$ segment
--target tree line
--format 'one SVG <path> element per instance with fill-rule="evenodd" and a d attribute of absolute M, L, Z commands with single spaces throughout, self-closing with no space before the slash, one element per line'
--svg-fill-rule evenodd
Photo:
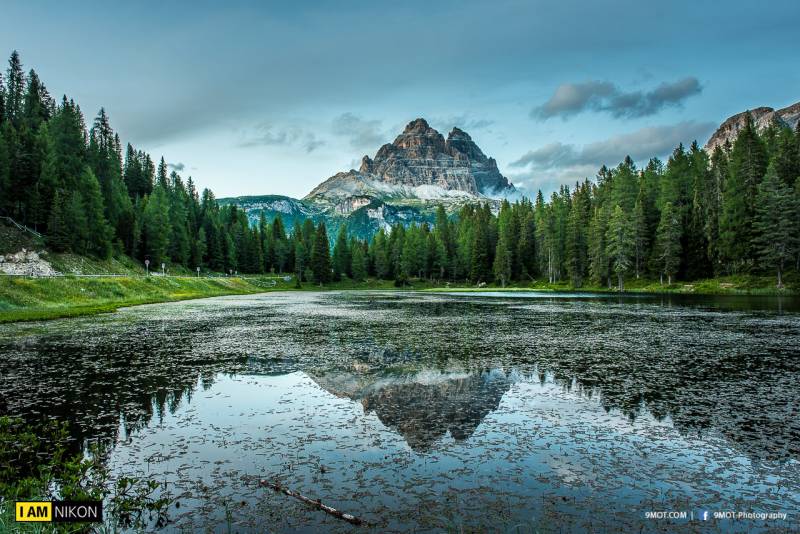
<path fill-rule="evenodd" d="M 246 213 L 235 205 L 220 206 L 208 188 L 199 194 L 191 177 L 185 180 L 161 158 L 157 165 L 150 155 L 127 144 L 125 149 L 102 108 L 88 129 L 79 105 L 65 96 L 57 104 L 33 69 L 27 75 L 15 50 L 5 76 L 0 75 L 0 212 L 45 234 L 50 248 L 105 258 L 123 253 L 139 260 L 149 259 L 156 268 L 162 263 L 227 272 L 260 273 L 296 273 L 299 279 L 322 283 L 347 277 L 358 281 L 371 277 L 402 282 L 411 278 L 505 284 L 546 278 L 550 282 L 567 281 L 575 287 L 592 284 L 622 287 L 629 277 L 691 280 L 737 273 L 776 273 L 779 286 L 787 269 L 800 270 L 800 126 L 794 131 L 776 123 L 759 133 L 748 116 L 734 143 L 719 147 L 710 156 L 694 142 L 688 150 L 678 145 L 666 163 L 654 158 L 639 170 L 629 156 L 615 168 L 601 167 L 596 178 L 560 188 L 547 202 L 540 191 L 534 200 L 503 201 L 497 211 L 488 204 L 466 205 L 451 216 L 439 205 L 434 224 L 395 225 L 364 240 L 351 238 L 342 224 L 331 244 L 325 223 L 306 220 L 287 230 L 280 217 L 251 224 Z"/>
<path fill-rule="evenodd" d="M 123 153 L 121 140 L 111 127 L 108 115 L 101 109 L 88 130 L 80 106 L 65 96 L 57 103 L 33 69 L 24 74 L 19 54 L 13 51 L 5 77 L 0 73 L 0 212 L 44 234 L 48 246 L 55 251 L 91 255 L 102 259 L 121 254 L 148 261 L 157 269 L 161 263 L 177 264 L 191 268 L 202 267 L 216 271 L 257 273 L 283 269 L 282 243 L 287 241 L 280 223 L 251 227 L 244 212 L 235 206 L 219 206 L 210 189 L 199 194 L 191 177 L 186 181 L 174 170 L 170 171 L 163 157 L 156 165 L 150 155 L 127 144 Z"/>
<path fill-rule="evenodd" d="M 366 263 L 350 269 L 385 279 L 423 278 L 505 284 L 546 278 L 549 282 L 568 281 L 574 288 L 592 284 L 623 289 L 625 279 L 647 277 L 671 284 L 674 279 L 691 280 L 743 273 L 768 273 L 776 275 L 780 287 L 786 270 L 800 270 L 800 123 L 794 131 L 776 122 L 759 134 L 748 114 L 734 142 L 716 148 L 710 156 L 694 142 L 688 150 L 679 144 L 665 163 L 654 157 L 640 170 L 628 156 L 616 168 L 601 167 L 595 181 L 585 180 L 571 188 L 563 186 L 546 202 L 540 190 L 534 201 L 502 202 L 496 215 L 488 204 L 464 207 L 451 219 L 440 206 L 433 229 L 427 225 L 396 226 L 388 233 L 381 229 L 368 243 L 361 243 L 358 261 Z"/>

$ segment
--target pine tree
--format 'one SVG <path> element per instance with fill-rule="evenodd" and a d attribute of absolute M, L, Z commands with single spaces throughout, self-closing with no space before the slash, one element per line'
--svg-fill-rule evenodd
<path fill-rule="evenodd" d="M 146 246 L 144 254 L 149 257 L 151 263 L 157 270 L 162 263 L 166 262 L 168 255 L 169 239 L 171 226 L 170 226 L 169 203 L 166 190 L 159 185 L 155 187 L 153 194 L 148 197 L 143 212 L 143 230 Z M 215 268 L 219 267 L 218 262 L 215 262 Z"/>
<path fill-rule="evenodd" d="M 618 205 L 627 213 L 632 213 L 640 188 L 636 167 L 630 156 L 626 156 L 625 158 L 611 174 L 611 180 L 612 192 L 610 201 L 614 204 Z"/>
<path fill-rule="evenodd" d="M 390 279 L 392 275 L 388 250 L 388 242 L 386 238 L 385 230 L 381 228 L 373 238 L 371 246 L 372 250 L 370 255 L 373 259 L 375 271 L 377 278 L 385 280 Z"/>
<path fill-rule="evenodd" d="M 606 234 L 607 246 L 607 253 L 611 261 L 612 270 L 617 274 L 618 284 L 618 290 L 622 291 L 624 288 L 624 277 L 630 270 L 632 266 L 635 252 L 635 238 L 633 226 L 629 217 L 618 204 L 613 209 Z"/>
<path fill-rule="evenodd" d="M 757 187 L 766 171 L 767 161 L 766 148 L 756 132 L 748 112 L 744 127 L 740 130 L 730 156 L 728 177 L 725 185 L 720 223 L 720 254 L 730 270 L 734 271 L 746 269 L 754 257 L 752 227 L 752 221 L 754 216 Z"/>
<path fill-rule="evenodd" d="M 28 83 L 23 102 L 23 119 L 27 127 L 36 133 L 41 125 L 50 119 L 54 107 L 52 99 L 44 86 L 35 71 L 31 70 L 28 76 Z"/>
<path fill-rule="evenodd" d="M 162 187 L 165 191 L 169 189 L 168 169 L 167 165 L 163 156 L 162 156 L 159 162 L 156 178 L 156 185 Z"/>
<path fill-rule="evenodd" d="M 719 225 L 722 208 L 722 190 L 728 173 L 727 162 L 727 156 L 718 145 L 712 154 L 709 175 L 709 185 L 707 189 L 706 222 L 704 230 L 708 244 L 707 256 L 712 265 L 713 274 L 719 275 L 721 259 L 719 247 L 720 235 L 720 229 Z"/>
<path fill-rule="evenodd" d="M 7 72 L 6 81 L 5 108 L 5 117 L 15 128 L 19 128 L 23 119 L 25 78 L 20 58 L 18 53 L 15 49 L 11 55 Z"/>
<path fill-rule="evenodd" d="M 279 213 L 273 221 L 271 228 L 272 261 L 277 272 L 284 272 L 287 266 L 287 262 L 290 256 L 287 238 L 284 225 Z"/>
<path fill-rule="evenodd" d="M 294 271 L 296 276 L 299 281 L 305 281 L 305 273 L 308 266 L 308 251 L 307 251 L 302 237 L 294 239 L 295 259 Z"/>
<path fill-rule="evenodd" d="M 48 232 L 46 240 L 48 247 L 57 252 L 64 252 L 70 250 L 73 229 L 67 226 L 65 200 L 59 191 L 56 191 L 52 202 L 48 224 Z"/>
<path fill-rule="evenodd" d="M 609 274 L 609 255 L 607 251 L 607 240 L 606 235 L 608 227 L 609 218 L 608 211 L 604 205 L 596 209 L 590 222 L 589 231 L 589 241 L 590 273 L 594 281 L 600 284 L 608 283 L 609 289 L 611 284 Z"/>
<path fill-rule="evenodd" d="M 174 171 L 171 176 L 171 185 L 168 202 L 169 203 L 170 235 L 169 241 L 168 254 L 172 262 L 185 265 L 189 260 L 191 246 L 190 241 L 188 222 L 189 218 L 188 207 L 189 198 L 181 179 Z"/>
<path fill-rule="evenodd" d="M 85 167 L 81 176 L 80 191 L 89 232 L 87 243 L 87 252 L 100 258 L 108 258 L 111 253 L 111 243 L 113 236 L 113 231 L 105 219 L 103 200 L 98 181 L 89 167 Z"/>
<path fill-rule="evenodd" d="M 488 221 L 484 219 L 483 210 L 478 210 L 473 220 L 473 228 L 470 259 L 470 278 L 473 283 L 477 283 L 484 282 L 490 279 L 491 266 L 490 241 L 488 234 Z"/>
<path fill-rule="evenodd" d="M 537 274 L 536 263 L 536 257 L 537 253 L 536 246 L 536 236 L 535 219 L 533 211 L 529 205 L 527 205 L 520 219 L 520 235 L 517 250 L 517 257 L 519 258 L 520 270 L 520 279 L 531 278 Z"/>
<path fill-rule="evenodd" d="M 367 258 L 363 248 L 359 242 L 357 245 L 352 248 L 351 265 L 352 279 L 357 282 L 361 282 L 367 279 Z"/>
<path fill-rule="evenodd" d="M 0 124 L 0 214 L 5 214 L 10 208 L 9 202 L 10 196 L 9 187 L 10 189 L 10 174 L 11 170 L 10 161 L 10 156 L 6 140 L 6 136 L 5 132 L 7 129 L 4 125 Z"/>
<path fill-rule="evenodd" d="M 771 269 L 777 272 L 777 287 L 781 288 L 783 284 L 782 279 L 786 264 L 794 258 L 798 247 L 798 223 L 797 214 L 798 208 L 794 196 L 794 192 L 777 173 L 777 166 L 773 163 L 769 166 L 764 180 L 758 188 L 754 226 L 755 233 L 753 246 L 760 264 L 766 269 Z"/>
<path fill-rule="evenodd" d="M 632 219 L 634 246 L 634 269 L 636 278 L 638 279 L 643 269 L 649 243 L 649 235 L 645 210 L 645 202 L 641 193 L 635 204 Z"/>
<path fill-rule="evenodd" d="M 800 139 L 796 139 L 794 134 L 790 128 L 782 127 L 778 133 L 776 141 L 776 147 L 773 159 L 775 166 L 775 171 L 779 178 L 788 186 L 793 188 L 795 180 L 800 176 Z"/>
<path fill-rule="evenodd" d="M 329 242 L 325 223 L 322 220 L 317 227 L 311 257 L 311 269 L 313 273 L 314 282 L 321 285 L 330 281 L 331 277 L 331 264 L 329 248 Z"/>
<path fill-rule="evenodd" d="M 207 252 L 207 240 L 205 230 L 200 227 L 197 238 L 194 242 L 194 252 L 192 255 L 192 267 L 203 267 L 203 259 Z"/>
<path fill-rule="evenodd" d="M 78 182 L 86 164 L 86 135 L 82 116 L 79 109 L 75 104 L 64 97 L 54 116 L 48 123 L 49 133 L 52 138 L 55 151 L 57 172 L 59 185 L 69 191 L 73 191 L 78 188 Z"/>
<path fill-rule="evenodd" d="M 443 206 L 439 204 L 436 212 L 434 232 L 434 237 L 437 241 L 436 245 L 437 249 L 441 251 L 439 258 L 439 278 L 444 278 L 446 275 L 455 276 L 455 242 L 451 225 Z"/>
<path fill-rule="evenodd" d="M 680 264 L 681 244 L 681 222 L 671 203 L 668 202 L 663 206 L 659 225 L 657 231 L 657 237 L 656 246 L 660 268 L 662 275 L 666 274 L 668 278 L 668 284 L 672 284 L 672 278 L 677 272 Z"/>
<path fill-rule="evenodd" d="M 351 264 L 351 252 L 349 249 L 347 239 L 347 230 L 346 225 L 342 224 L 339 228 L 337 239 L 334 246 L 332 262 L 333 274 L 333 279 L 337 281 L 341 280 L 343 276 L 349 276 Z"/>
<path fill-rule="evenodd" d="M 501 233 L 496 248 L 493 269 L 495 279 L 500 281 L 503 288 L 510 279 L 512 272 L 512 256 L 508 239 L 505 233 Z"/>
<path fill-rule="evenodd" d="M 6 117 L 6 92 L 2 72 L 0 72 L 0 125 L 1 127 Z"/>
<path fill-rule="evenodd" d="M 573 287 L 581 287 L 588 271 L 589 255 L 587 230 L 589 225 L 590 209 L 589 186 L 584 182 L 583 186 L 577 186 L 572 202 L 572 207 L 568 216 L 566 242 L 566 268 L 571 280 Z"/>
<path fill-rule="evenodd" d="M 36 187 L 39 205 L 39 209 L 35 210 L 34 221 L 36 228 L 45 227 L 50 228 L 47 224 L 48 218 L 48 211 L 54 204 L 53 199 L 60 184 L 59 183 L 56 156 L 54 143 L 49 133 L 49 128 L 47 124 L 43 124 L 39 131 L 37 144 L 41 155 L 40 172 Z"/>

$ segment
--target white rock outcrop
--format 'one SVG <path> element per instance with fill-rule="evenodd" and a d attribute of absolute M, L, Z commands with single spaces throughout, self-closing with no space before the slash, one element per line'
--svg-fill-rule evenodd
<path fill-rule="evenodd" d="M 0 255 L 0 272 L 9 275 L 38 276 L 52 276 L 61 274 L 58 271 L 54 270 L 50 263 L 45 260 L 41 257 L 42 252 L 28 251 L 24 247 L 21 251 L 14 253 L 4 255 Z"/>

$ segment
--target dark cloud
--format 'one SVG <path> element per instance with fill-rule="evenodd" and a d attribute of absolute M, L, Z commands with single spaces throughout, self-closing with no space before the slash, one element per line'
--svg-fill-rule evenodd
<path fill-rule="evenodd" d="M 308 153 L 312 152 L 326 143 L 322 140 L 317 138 L 315 134 L 296 126 L 278 127 L 268 122 L 264 122 L 256 126 L 253 131 L 248 133 L 243 140 L 239 142 L 238 146 L 245 148 L 264 146 L 300 146 Z"/>
<path fill-rule="evenodd" d="M 368 120 L 348 112 L 337 117 L 333 120 L 331 130 L 334 135 L 346 138 L 352 147 L 358 149 L 370 149 L 374 150 L 384 143 L 387 137 L 382 130 L 381 120 Z"/>
<path fill-rule="evenodd" d="M 181 162 L 176 162 L 178 163 L 167 163 L 167 167 L 177 172 L 181 172 L 185 169 L 186 165 L 185 164 Z"/>
<path fill-rule="evenodd" d="M 603 101 L 617 92 L 615 86 L 609 82 L 594 81 L 579 83 L 569 83 L 560 85 L 550 99 L 541 106 L 531 111 L 531 117 L 546 119 L 556 116 L 566 118 L 587 109 L 596 109 L 602 105 Z"/>
<path fill-rule="evenodd" d="M 566 170 L 590 166 L 598 169 L 601 165 L 615 165 L 629 155 L 636 161 L 645 161 L 653 157 L 665 157 L 680 143 L 687 144 L 694 140 L 704 140 L 715 128 L 714 123 L 699 123 L 690 120 L 673 125 L 648 127 L 629 133 L 619 135 L 578 147 L 572 144 L 551 143 L 529 151 L 508 165 L 513 168 L 528 168 L 541 171 Z"/>
<path fill-rule="evenodd" d="M 646 92 L 639 91 L 625 92 L 610 82 L 596 81 L 563 84 L 558 87 L 553 95 L 547 102 L 531 111 L 531 117 L 543 120 L 558 116 L 566 119 L 585 110 L 608 112 L 616 118 L 636 118 L 655 114 L 667 106 L 680 106 L 688 98 L 701 92 L 702 87 L 697 78 L 689 77 L 673 82 L 663 82 L 654 89 Z"/>

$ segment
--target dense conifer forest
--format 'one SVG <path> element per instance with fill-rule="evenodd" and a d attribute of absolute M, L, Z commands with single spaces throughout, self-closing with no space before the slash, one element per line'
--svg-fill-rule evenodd
<path fill-rule="evenodd" d="M 6 74 L 0 80 L 0 213 L 43 233 L 51 250 L 105 257 L 124 254 L 140 260 L 228 273 L 296 273 L 300 279 L 323 283 L 348 277 L 358 281 L 370 277 L 402 281 L 413 278 L 505 284 L 543 279 L 568 282 L 575 287 L 594 285 L 623 287 L 626 279 L 642 277 L 660 279 L 667 283 L 741 273 L 767 273 L 776 276 L 779 286 L 785 271 L 800 269 L 800 128 L 795 132 L 776 124 L 760 133 L 748 121 L 731 147 L 718 148 L 710 156 L 694 142 L 688 149 L 679 145 L 665 163 L 653 158 L 640 170 L 629 157 L 614 168 L 601 167 L 596 177 L 559 190 L 546 200 L 540 192 L 534 200 L 503 202 L 496 214 L 488 204 L 464 206 L 453 216 L 439 206 L 434 226 L 418 225 L 381 230 L 366 242 L 349 237 L 343 226 L 331 243 L 324 221 L 315 226 L 310 219 L 288 230 L 280 218 L 251 225 L 244 211 L 233 205 L 220 207 L 210 189 L 198 192 L 192 179 L 171 171 L 162 156 L 157 164 L 150 155 L 119 139 L 102 108 L 87 129 L 81 108 L 66 96 L 56 102 L 33 69 L 25 74 L 18 53 L 12 53 Z"/>

